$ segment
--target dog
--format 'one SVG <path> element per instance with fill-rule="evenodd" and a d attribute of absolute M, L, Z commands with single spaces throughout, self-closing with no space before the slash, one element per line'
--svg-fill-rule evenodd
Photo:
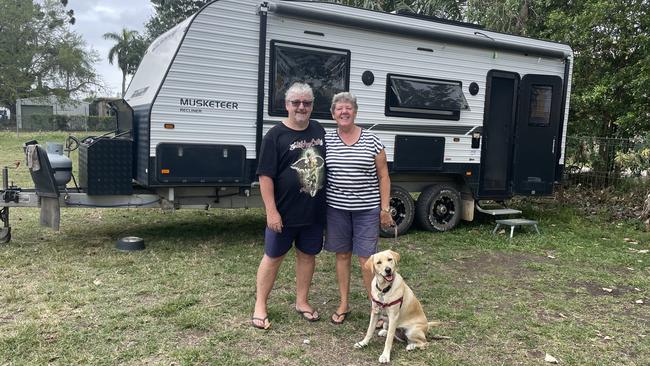
<path fill-rule="evenodd" d="M 365 264 L 365 268 L 373 273 L 374 277 L 371 285 L 372 307 L 369 325 L 364 339 L 354 345 L 357 348 L 362 348 L 368 345 L 374 333 L 375 327 L 383 311 L 387 316 L 389 322 L 384 322 L 383 330 L 378 333 L 379 336 L 386 336 L 383 352 L 379 358 L 380 363 L 390 363 L 390 355 L 397 328 L 404 330 L 400 337 L 406 338 L 406 350 L 412 350 L 416 348 L 423 348 L 427 345 L 426 334 L 431 326 L 438 326 L 440 322 L 428 322 L 420 303 L 412 291 L 397 272 L 397 266 L 400 256 L 397 252 L 387 250 L 372 255 Z"/>

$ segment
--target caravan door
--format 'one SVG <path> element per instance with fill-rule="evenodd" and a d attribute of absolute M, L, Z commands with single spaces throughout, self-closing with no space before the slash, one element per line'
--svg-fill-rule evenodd
<path fill-rule="evenodd" d="M 519 75 L 515 73 L 495 70 L 490 70 L 487 76 L 485 109 L 484 116 L 483 137 L 481 156 L 481 168 L 479 190 L 479 199 L 504 199 L 512 196 L 512 187 L 511 183 L 513 143 L 517 101 L 517 92 L 519 84 Z"/>
<path fill-rule="evenodd" d="M 551 194 L 555 177 L 555 170 L 560 147 L 559 141 L 560 129 L 562 85 L 561 78 L 557 76 L 541 75 L 527 75 L 522 78 L 519 96 L 518 116 L 515 130 L 513 168 L 513 177 L 514 193 L 526 195 L 540 195 Z"/>

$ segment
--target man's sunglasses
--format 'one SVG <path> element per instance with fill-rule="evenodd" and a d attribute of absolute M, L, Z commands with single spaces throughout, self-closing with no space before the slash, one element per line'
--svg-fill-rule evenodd
<path fill-rule="evenodd" d="M 297 108 L 301 105 L 299 104 L 303 104 L 305 108 L 308 108 L 312 106 L 313 102 L 314 101 L 302 100 L 290 100 L 291 105 L 296 108 Z"/>

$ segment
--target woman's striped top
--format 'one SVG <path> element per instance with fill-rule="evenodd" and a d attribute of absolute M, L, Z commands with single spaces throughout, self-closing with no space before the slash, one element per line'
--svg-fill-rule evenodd
<path fill-rule="evenodd" d="M 376 208 L 380 205 L 379 183 L 375 161 L 376 156 L 383 150 L 384 146 L 376 135 L 368 131 L 362 129 L 361 134 L 358 141 L 352 145 L 346 145 L 339 136 L 336 130 L 328 132 L 325 137 L 326 149 L 326 159 L 327 179 L 326 194 L 328 206 L 344 210 L 364 210 Z"/>

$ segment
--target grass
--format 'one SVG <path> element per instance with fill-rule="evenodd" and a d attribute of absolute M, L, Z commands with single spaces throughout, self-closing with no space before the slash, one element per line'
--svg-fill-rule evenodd
<path fill-rule="evenodd" d="M 369 306 L 360 283 L 358 265 L 354 269 L 351 316 L 342 326 L 334 326 L 326 319 L 338 306 L 333 256 L 326 252 L 318 256 L 311 297 L 324 319 L 316 323 L 305 323 L 293 310 L 295 280 L 292 253 L 284 263 L 271 296 L 269 314 L 273 327 L 264 333 L 249 326 L 254 301 L 255 273 L 263 252 L 262 233 L 265 223 L 262 210 L 181 210 L 171 213 L 150 209 L 63 209 L 60 233 L 38 227 L 39 214 L 37 209 L 12 209 L 11 214 L 14 239 L 0 250 L 0 364 L 17 365 L 46 364 L 139 365 L 146 364 L 207 365 L 376 365 L 384 343 L 376 337 L 366 349 L 358 350 L 351 346 L 362 338 L 367 326 Z M 429 319 L 444 322 L 429 334 L 449 336 L 448 340 L 432 340 L 426 350 L 406 351 L 403 344 L 395 343 L 392 358 L 393 365 L 544 365 L 545 353 L 553 356 L 565 365 L 650 365 L 650 277 L 649 254 L 638 253 L 650 247 L 650 234 L 638 231 L 636 222 L 612 222 L 600 216 L 584 216 L 575 209 L 550 200 L 518 201 L 524 217 L 539 220 L 541 235 L 518 229 L 511 241 L 505 233 L 492 236 L 493 221 L 484 217 L 443 234 L 413 230 L 396 240 L 382 239 L 380 249 L 392 248 L 402 253 L 400 271 L 419 298 Z M 19 146 L 30 137 L 0 134 L 0 165 L 22 158 Z M 115 250 L 116 239 L 128 235 L 141 236 L 148 248 L 140 252 L 122 252 Z M 30 186 L 26 168 L 22 165 L 10 173 L 24 187 Z M 64 134 L 52 133 L 36 139 L 63 141 Z"/>

